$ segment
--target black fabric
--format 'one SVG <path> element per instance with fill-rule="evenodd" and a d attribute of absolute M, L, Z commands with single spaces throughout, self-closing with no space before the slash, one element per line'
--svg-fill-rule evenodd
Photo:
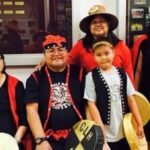
<path fill-rule="evenodd" d="M 143 57 L 142 64 L 142 71 L 141 78 L 139 86 L 139 91 L 146 96 L 146 97 L 149 101 L 150 103 L 150 65 L 149 67 L 150 63 L 150 38 L 149 38 L 145 40 L 144 40 L 140 46 L 140 48 L 139 52 L 141 49 Z M 150 141 L 150 121 L 149 121 L 144 128 L 145 133 L 147 141 Z"/>
<path fill-rule="evenodd" d="M 2 132 L 10 134 L 13 136 L 15 135 L 16 131 L 16 125 L 14 120 L 13 115 L 11 111 L 9 98 L 8 91 L 8 86 L 11 86 L 9 85 L 8 84 L 8 76 L 6 76 L 6 79 L 4 83 L 0 88 L 0 123 L 0 132 Z M 16 88 L 16 94 L 15 92 L 16 98 L 16 103 L 17 113 L 19 117 L 19 125 L 27 125 L 26 114 L 25 107 L 23 105 L 24 89 L 22 82 L 18 81 Z"/>
<path fill-rule="evenodd" d="M 92 47 L 92 46 L 95 41 L 93 35 L 89 32 L 81 39 L 79 39 L 83 41 L 83 45 L 85 48 L 88 53 Z M 120 40 L 113 32 L 109 32 L 107 38 L 109 38 L 113 45 L 113 46 L 117 45 L 117 44 Z"/>
<path fill-rule="evenodd" d="M 7 78 L 2 86 L 1 85 L 0 92 L 0 123 L 1 121 L 0 126 L 0 132 L 9 133 L 7 134 L 15 135 L 16 131 L 16 127 L 15 123 L 13 119 L 13 117 L 11 113 L 9 100 L 8 93 L 8 89 L 7 91 L 8 85 L 8 78 Z"/>
<path fill-rule="evenodd" d="M 129 146 L 126 139 L 121 139 L 120 141 L 116 142 L 108 142 L 108 144 L 111 150 L 130 150 Z"/>
<path fill-rule="evenodd" d="M 39 103 L 39 113 L 41 120 L 41 121 L 43 125 L 46 119 L 46 115 L 48 110 L 48 102 L 50 94 L 50 87 L 47 76 L 45 72 L 45 68 L 42 68 L 41 71 L 35 72 L 35 74 L 38 80 L 38 85 L 37 83 L 33 76 L 31 76 L 28 78 L 26 86 L 25 103 L 30 103 L 34 102 Z M 57 109 L 52 109 L 47 128 L 50 128 L 54 130 L 71 128 L 79 119 L 72 106 L 71 106 L 66 109 L 62 109 L 55 110 Z M 80 68 L 73 66 L 71 66 L 70 74 L 69 87 L 71 94 L 76 105 L 80 112 L 83 112 L 84 109 L 83 104 L 83 95 L 82 84 L 79 80 L 79 76 Z M 49 72 L 51 76 L 53 84 L 59 84 L 64 83 L 64 82 L 66 78 L 66 70 L 63 72 L 57 73 L 50 71 Z"/>
<path fill-rule="evenodd" d="M 98 69 L 96 68 L 92 71 L 92 75 L 94 83 L 97 96 L 96 102 L 97 104 L 97 106 L 100 112 L 101 116 L 102 119 L 104 124 L 109 124 L 110 122 L 110 118 L 108 114 L 109 113 L 110 115 L 110 109 L 109 111 L 108 106 L 109 102 L 108 101 L 109 97 L 108 86 L 107 84 L 107 88 L 104 82 L 105 80 L 104 78 L 100 78 L 100 76 L 98 72 Z M 126 92 L 126 88 L 127 82 L 126 75 L 123 70 L 122 70 L 118 68 L 118 70 L 122 78 L 123 82 L 123 87 L 125 88 L 121 89 L 120 89 L 123 94 L 124 101 L 125 105 L 125 113 L 129 112 L 128 111 L 127 99 Z M 123 102 L 122 103 L 123 105 Z"/>
<path fill-rule="evenodd" d="M 58 43 L 51 43 L 44 46 L 44 50 L 51 48 L 58 47 L 59 46 L 63 48 L 66 48 L 67 46 L 68 45 L 64 42 L 60 42 L 62 43 L 59 45 L 56 44 Z"/>
<path fill-rule="evenodd" d="M 147 39 L 143 41 L 140 47 L 141 50 L 143 55 L 142 72 L 141 79 L 139 89 L 139 91 L 145 95 L 148 99 L 149 101 L 150 99 L 150 65 L 149 67 L 150 63 L 150 39 Z"/>

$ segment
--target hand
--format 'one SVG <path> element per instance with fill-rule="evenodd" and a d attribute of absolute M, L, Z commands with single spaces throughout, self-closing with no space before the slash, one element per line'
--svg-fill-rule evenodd
<path fill-rule="evenodd" d="M 42 61 L 38 64 L 35 66 L 35 70 L 38 71 L 40 71 L 43 66 L 45 65 L 45 61 L 44 60 Z"/>
<path fill-rule="evenodd" d="M 137 135 L 139 138 L 143 138 L 144 136 L 144 130 L 142 125 L 139 125 L 137 128 Z"/>
<path fill-rule="evenodd" d="M 48 141 L 43 141 L 41 144 L 37 145 L 36 146 L 36 150 L 53 150 L 51 146 Z"/>
<path fill-rule="evenodd" d="M 105 142 L 103 145 L 103 146 L 102 150 L 110 150 L 110 149 L 107 143 Z"/>

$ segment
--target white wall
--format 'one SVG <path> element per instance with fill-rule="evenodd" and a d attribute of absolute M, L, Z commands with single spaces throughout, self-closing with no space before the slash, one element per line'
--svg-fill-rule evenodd
<path fill-rule="evenodd" d="M 35 65 L 42 61 L 43 59 L 43 54 L 8 54 L 10 55 L 5 55 L 5 58 L 6 66 L 9 66 L 6 69 L 6 71 L 7 73 L 16 77 L 22 81 L 23 81 L 24 85 L 25 85 L 26 80 L 29 75 L 34 71 L 35 67 Z"/>
<path fill-rule="evenodd" d="M 125 23 L 126 15 L 126 0 L 72 0 L 72 21 L 73 29 L 72 27 L 73 35 L 73 43 L 74 43 L 83 36 L 83 34 L 80 30 L 79 27 L 79 23 L 81 19 L 88 15 L 88 11 L 90 7 L 96 4 L 103 4 L 105 5 L 108 12 L 113 14 L 117 16 L 119 20 L 119 25 L 115 32 L 119 37 L 120 38 L 125 40 L 125 33 L 126 21 Z M 6 65 L 12 66 L 19 65 L 25 65 L 26 67 L 21 67 L 12 68 L 12 67 L 7 69 L 7 72 L 23 81 L 25 83 L 26 80 L 29 75 L 30 75 L 32 71 L 33 73 L 34 67 L 27 67 L 29 65 L 34 65 L 39 63 L 42 59 L 43 54 L 25 54 L 21 55 L 17 54 L 18 55 L 6 55 Z M 46 0 L 47 2 L 50 0 Z"/>
<path fill-rule="evenodd" d="M 26 80 L 34 70 L 34 66 L 33 68 L 14 68 L 16 69 L 12 68 L 6 69 L 6 72 L 11 75 L 16 77 L 24 83 L 24 87 L 25 86 Z"/>

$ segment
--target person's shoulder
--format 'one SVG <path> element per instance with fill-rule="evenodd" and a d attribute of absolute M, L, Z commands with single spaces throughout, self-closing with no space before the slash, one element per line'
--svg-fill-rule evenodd
<path fill-rule="evenodd" d="M 114 67 L 118 72 L 126 76 L 127 73 L 124 71 L 125 70 L 119 67 Z"/>
<path fill-rule="evenodd" d="M 11 75 L 8 75 L 7 73 L 8 83 L 8 84 L 12 84 L 15 85 L 19 84 L 23 85 L 23 82 L 19 79 L 18 78 Z"/>
<path fill-rule="evenodd" d="M 121 51 L 127 53 L 125 52 L 130 52 L 130 50 L 126 43 L 124 42 L 126 41 L 120 40 L 115 46 L 115 47 L 113 48 L 118 49 Z"/>
<path fill-rule="evenodd" d="M 7 75 L 9 80 L 15 81 L 19 81 L 22 82 L 16 77 L 11 75 Z"/>
<path fill-rule="evenodd" d="M 40 70 L 36 70 L 31 73 L 30 77 L 33 76 L 31 77 L 36 76 L 38 78 L 44 73 L 45 67 L 46 66 L 42 66 Z"/>
<path fill-rule="evenodd" d="M 117 45 L 120 46 L 127 46 L 125 42 L 126 41 L 121 40 L 120 39 L 116 45 L 117 47 Z"/>
<path fill-rule="evenodd" d="M 73 47 L 78 46 L 82 46 L 83 44 L 83 40 L 81 39 L 77 41 L 73 46 Z"/>

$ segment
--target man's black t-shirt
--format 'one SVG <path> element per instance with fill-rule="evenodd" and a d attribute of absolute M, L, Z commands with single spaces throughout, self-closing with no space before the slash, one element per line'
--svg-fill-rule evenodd
<path fill-rule="evenodd" d="M 79 119 L 79 118 L 76 113 L 72 106 L 68 97 L 68 94 L 71 94 L 72 97 L 76 106 L 81 113 L 84 109 L 83 103 L 83 85 L 81 81 L 79 79 L 80 72 L 80 68 L 74 66 L 70 66 L 69 87 L 70 93 L 67 92 L 67 84 L 66 82 L 67 68 L 62 72 L 54 72 L 49 70 L 52 82 L 51 86 L 49 82 L 46 73 L 45 68 L 42 68 L 42 70 L 38 72 L 34 72 L 38 80 L 38 83 L 32 75 L 28 78 L 26 87 L 25 102 L 27 103 L 31 103 L 35 102 L 39 103 L 39 113 L 43 126 L 45 122 L 48 109 L 48 105 L 49 97 L 52 96 L 52 108 L 47 126 L 47 129 L 59 130 L 62 129 L 68 129 L 72 127 Z M 52 95 L 50 95 L 50 90 L 53 90 Z"/>

